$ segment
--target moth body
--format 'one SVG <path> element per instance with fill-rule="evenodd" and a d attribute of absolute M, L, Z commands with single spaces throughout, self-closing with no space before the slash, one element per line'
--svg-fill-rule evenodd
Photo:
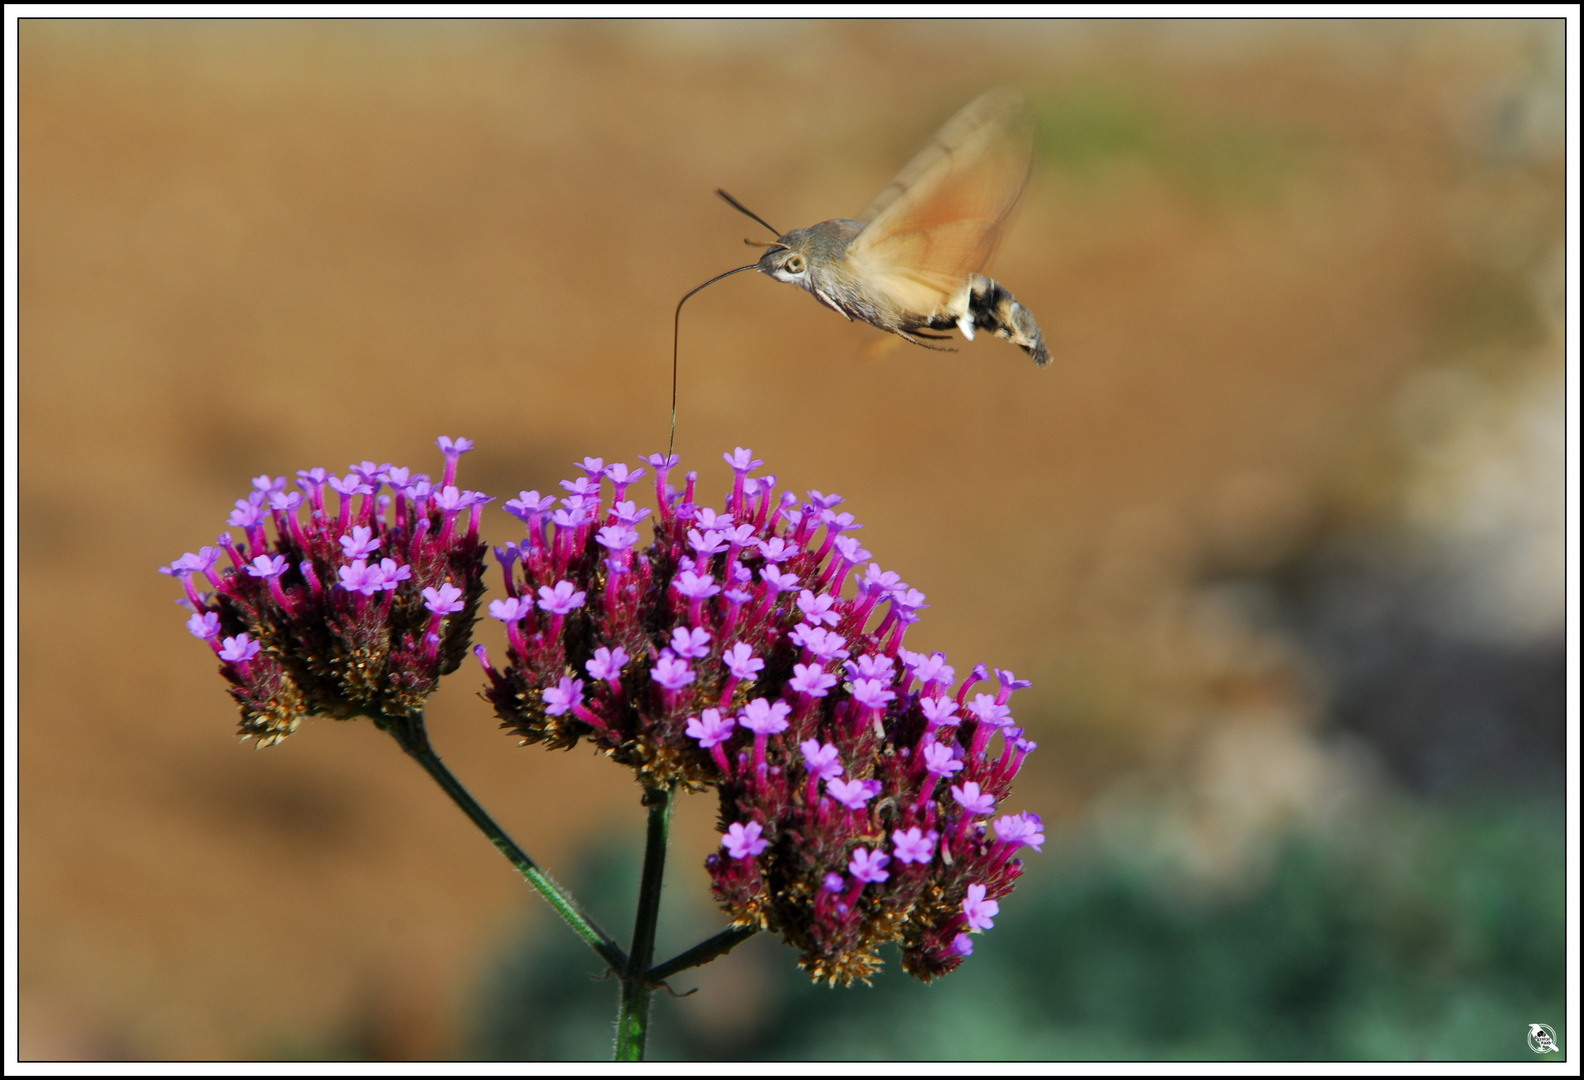
<path fill-rule="evenodd" d="M 1031 136 L 1016 93 L 998 89 L 982 96 L 960 111 L 872 202 L 858 219 L 834 219 L 785 233 L 768 246 L 754 268 L 779 281 L 798 286 L 850 320 L 860 320 L 926 348 L 942 349 L 924 339 L 942 340 L 938 331 L 957 330 L 971 341 L 979 330 L 1008 340 L 1027 351 L 1040 367 L 1051 360 L 1035 318 L 1004 286 L 980 272 L 993 253 L 1005 221 L 1022 192 L 1031 162 Z"/>

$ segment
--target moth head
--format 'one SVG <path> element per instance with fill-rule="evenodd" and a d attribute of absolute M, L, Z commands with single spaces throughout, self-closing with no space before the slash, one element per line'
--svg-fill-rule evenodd
<path fill-rule="evenodd" d="M 781 282 L 805 286 L 808 280 L 809 257 L 799 244 L 792 242 L 794 234 L 788 234 L 768 247 L 757 263 L 757 269 Z"/>

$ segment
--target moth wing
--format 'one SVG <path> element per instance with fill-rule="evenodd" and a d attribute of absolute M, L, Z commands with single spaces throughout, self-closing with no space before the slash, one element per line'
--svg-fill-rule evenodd
<path fill-rule="evenodd" d="M 882 292 L 910 312 L 931 313 L 960 291 L 969 276 L 982 268 L 995 250 L 1005 221 L 1021 195 L 1029 173 L 1032 151 L 1032 133 L 1018 93 L 1004 88 L 987 92 L 957 113 L 868 206 L 859 219 L 867 223 L 848 249 L 849 260 L 868 288 Z"/>

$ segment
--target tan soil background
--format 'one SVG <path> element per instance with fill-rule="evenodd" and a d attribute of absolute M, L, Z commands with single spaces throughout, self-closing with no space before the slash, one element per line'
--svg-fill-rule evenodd
<path fill-rule="evenodd" d="M 672 305 L 693 284 L 754 256 L 740 241 L 760 231 L 710 194 L 722 185 L 783 230 L 856 212 L 955 108 L 996 83 L 1023 87 L 1046 132 L 1030 190 L 991 270 L 1039 317 L 1057 362 L 1042 372 L 1006 343 L 981 339 L 953 354 L 875 347 L 884 337 L 758 275 L 737 276 L 692 300 L 683 321 L 679 450 L 713 496 L 728 484 L 720 452 L 749 445 L 787 484 L 845 494 L 870 552 L 930 597 L 910 646 L 946 649 L 961 672 L 981 658 L 1035 679 L 1018 712 L 1042 743 L 1014 802 L 1072 821 L 1121 778 L 1167 778 L 1216 724 L 1313 726 L 1298 664 L 1214 656 L 1188 610 L 1206 575 L 1260 572 L 1345 522 L 1390 515 L 1405 469 L 1386 432 L 1407 378 L 1465 348 L 1481 303 L 1549 252 L 1561 229 L 1561 159 L 1525 167 L 1521 184 L 1469 149 L 1497 91 L 1553 61 L 1560 23 L 146 23 L 25 21 L 20 28 L 20 1037 L 26 1057 L 265 1057 L 364 1027 L 378 1054 L 423 1057 L 455 1052 L 471 980 L 531 899 L 513 873 L 418 771 L 371 725 L 315 722 L 267 753 L 237 746 L 234 711 L 156 566 L 211 540 L 252 476 L 372 458 L 437 471 L 437 434 L 474 437 L 462 478 L 502 498 L 561 479 L 584 454 L 631 462 L 666 442 Z M 467 667 L 432 702 L 431 730 L 451 765 L 535 857 L 560 870 L 596 835 L 641 828 L 636 785 L 587 750 L 552 756 L 499 733 Z M 680 812 L 673 872 L 701 889 L 713 808 L 697 797 Z M 1498 389 L 1534 357 L 1496 349 L 1468 363 Z M 512 539 L 514 521 L 491 507 L 490 539 Z"/>

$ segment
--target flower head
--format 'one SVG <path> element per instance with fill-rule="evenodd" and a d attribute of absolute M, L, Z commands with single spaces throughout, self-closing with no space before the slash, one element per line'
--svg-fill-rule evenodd
<path fill-rule="evenodd" d="M 650 786 L 675 782 L 718 789 L 723 846 L 707 860 L 713 894 L 733 924 L 776 928 L 803 953 L 802 965 L 817 980 L 844 982 L 871 977 L 883 942 L 899 944 L 904 968 L 921 979 L 935 978 L 962 963 L 968 885 L 984 885 L 975 919 L 1010 890 L 1023 869 L 1009 836 L 1032 837 L 1024 825 L 988 826 L 985 819 L 1008 794 L 1024 750 L 1008 729 L 994 757 L 979 742 L 984 724 L 961 736 L 956 673 L 943 654 L 909 653 L 903 639 L 924 608 L 924 597 L 893 572 L 879 570 L 852 535 L 859 525 L 834 496 L 812 490 L 803 504 L 767 476 L 749 477 L 761 464 L 746 449 L 725 455 L 732 481 L 725 505 L 706 506 L 694 473 L 678 484 L 677 458 L 651 455 L 653 487 L 640 488 L 603 459 L 589 459 L 567 488 L 576 503 L 550 514 L 536 492 L 506 506 L 526 527 L 498 556 L 517 606 L 501 609 L 513 641 L 509 665 L 487 668 L 487 695 L 507 728 L 521 741 L 562 749 L 586 738 Z M 653 510 L 636 505 L 645 488 L 653 491 Z M 1003 683 L 994 714 L 1017 687 Z M 640 520 L 653 539 L 637 538 Z"/>
<path fill-rule="evenodd" d="M 447 530 L 441 511 L 373 496 L 381 484 L 406 484 L 411 471 L 369 461 L 340 478 L 321 468 L 297 470 L 299 490 L 287 491 L 285 477 L 255 477 L 251 494 L 237 502 L 228 523 L 245 531 L 243 539 L 222 533 L 219 546 L 183 556 L 166 571 L 183 580 L 194 611 L 187 628 L 214 646 L 241 714 L 241 732 L 266 747 L 295 730 L 305 715 L 415 717 L 442 675 L 456 669 L 467 649 L 483 591 L 484 547 L 475 532 L 461 526 Z M 206 574 L 215 591 L 198 595 L 189 579 Z M 457 439 L 446 451 L 451 462 L 472 444 Z M 325 487 L 342 497 L 341 507 L 326 506 Z M 222 549 L 230 556 L 230 566 L 217 565 Z"/>

